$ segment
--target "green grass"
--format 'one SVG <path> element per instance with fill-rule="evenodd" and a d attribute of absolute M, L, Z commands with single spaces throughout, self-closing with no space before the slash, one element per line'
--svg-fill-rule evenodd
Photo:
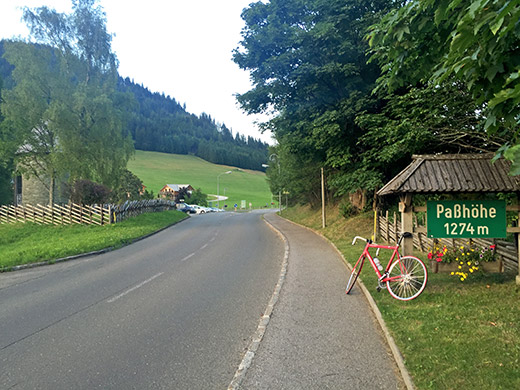
<path fill-rule="evenodd" d="M 26 224 L 0 225 L 0 271 L 8 269 L 13 266 L 57 259 L 78 254 L 85 253 L 111 247 L 117 248 L 136 239 L 186 218 L 186 214 L 176 211 L 168 211 L 164 212 L 143 214 L 116 224 L 102 226 L 68 225 L 61 226 Z"/>
<path fill-rule="evenodd" d="M 195 188 L 200 188 L 204 194 L 217 194 L 217 176 L 231 169 L 231 174 L 221 175 L 219 179 L 220 195 L 229 196 L 228 200 L 219 204 L 222 208 L 224 203 L 231 207 L 236 203 L 240 206 L 242 200 L 246 200 L 246 208 L 251 202 L 253 208 L 259 208 L 271 203 L 271 193 L 264 173 L 259 171 L 245 170 L 238 170 L 234 167 L 213 164 L 194 156 L 169 154 L 137 150 L 134 158 L 128 162 L 128 169 L 140 178 L 149 191 L 153 191 L 155 195 L 167 184 L 190 184 Z"/>
<path fill-rule="evenodd" d="M 520 304 L 520 292 L 515 283 L 515 276 L 510 274 L 491 274 L 478 276 L 463 282 L 447 274 L 429 274 L 427 289 L 416 299 L 409 302 L 401 302 L 394 299 L 385 291 L 376 292 L 377 280 L 374 272 L 365 265 L 361 278 L 375 300 L 389 329 L 405 359 L 405 363 L 418 389 L 520 389 Z M 327 228 L 321 229 L 321 211 L 307 208 L 295 208 L 284 211 L 284 215 L 290 219 L 320 231 L 336 245 L 351 264 L 356 261 L 363 248 L 362 244 L 350 245 L 355 235 L 369 237 L 372 233 L 372 214 L 366 214 L 347 220 L 339 216 L 338 210 L 327 210 Z M 425 255 L 418 252 L 418 256 L 425 259 Z"/>

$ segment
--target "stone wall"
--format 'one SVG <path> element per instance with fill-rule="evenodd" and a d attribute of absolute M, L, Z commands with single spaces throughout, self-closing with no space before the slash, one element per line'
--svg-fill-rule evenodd
<path fill-rule="evenodd" d="M 50 179 L 45 179 L 45 186 L 41 180 L 35 177 L 22 177 L 22 205 L 34 205 L 38 204 L 45 205 L 49 204 L 49 192 L 47 188 L 49 187 Z M 63 197 L 62 190 L 63 185 L 59 180 L 57 185 L 55 182 L 54 195 L 54 203 L 59 204 L 67 203 L 69 199 Z"/>

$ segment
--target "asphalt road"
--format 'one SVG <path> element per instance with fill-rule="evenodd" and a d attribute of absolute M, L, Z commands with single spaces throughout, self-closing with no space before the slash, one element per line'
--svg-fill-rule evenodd
<path fill-rule="evenodd" d="M 284 253 L 283 241 L 262 221 L 260 214 L 217 213 L 197 216 L 130 246 L 105 254 L 39 268 L 0 275 L 0 389 L 222 389 L 228 386 L 256 329 L 277 282 Z"/>

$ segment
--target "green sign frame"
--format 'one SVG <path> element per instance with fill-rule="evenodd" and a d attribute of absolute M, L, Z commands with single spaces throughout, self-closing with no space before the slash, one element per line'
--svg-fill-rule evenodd
<path fill-rule="evenodd" d="M 443 201 L 427 201 L 427 236 L 434 238 L 505 238 L 507 226 L 506 215 L 506 203 L 502 200 L 471 200 L 467 201 L 451 200 Z"/>

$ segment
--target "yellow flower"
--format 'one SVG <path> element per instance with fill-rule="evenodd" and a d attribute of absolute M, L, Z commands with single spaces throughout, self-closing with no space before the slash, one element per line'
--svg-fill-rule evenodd
<path fill-rule="evenodd" d="M 472 273 L 475 271 L 472 269 L 468 270 Z"/>
<path fill-rule="evenodd" d="M 470 266 L 471 264 L 470 260 L 469 262 L 468 260 L 467 265 Z"/>
<path fill-rule="evenodd" d="M 452 277 L 455 273 L 453 272 L 451 272 Z"/>
<path fill-rule="evenodd" d="M 459 264 L 458 269 L 462 269 L 462 265 L 461 267 Z"/>

